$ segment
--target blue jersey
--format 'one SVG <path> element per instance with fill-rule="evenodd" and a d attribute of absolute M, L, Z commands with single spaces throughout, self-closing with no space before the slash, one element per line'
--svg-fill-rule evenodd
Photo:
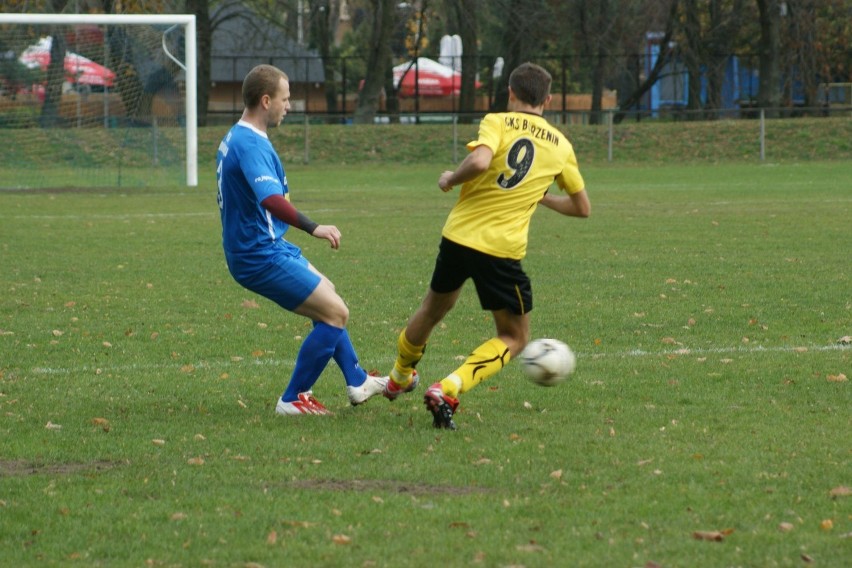
<path fill-rule="evenodd" d="M 221 217 L 223 246 L 230 270 L 238 278 L 266 265 L 273 256 L 280 254 L 299 256 L 301 250 L 282 238 L 290 226 L 275 217 L 261 205 L 261 201 L 274 194 L 282 195 L 289 200 L 289 190 L 283 166 L 266 133 L 258 130 L 246 122 L 240 121 L 232 127 L 220 144 L 217 153 L 217 165 L 218 201 Z"/>

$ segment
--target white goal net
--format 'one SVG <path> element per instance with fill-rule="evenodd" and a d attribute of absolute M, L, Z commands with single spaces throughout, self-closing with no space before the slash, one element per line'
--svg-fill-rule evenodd
<path fill-rule="evenodd" d="M 159 15 L 149 16 L 0 14 L 0 135 L 4 141 L 0 163 L 0 188 L 129 187 L 164 185 L 197 185 L 197 157 L 195 16 L 185 15 Z"/>

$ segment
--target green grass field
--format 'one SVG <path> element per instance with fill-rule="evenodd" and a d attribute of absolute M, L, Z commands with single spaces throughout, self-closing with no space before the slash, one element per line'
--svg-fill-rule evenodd
<path fill-rule="evenodd" d="M 463 398 L 455 432 L 433 430 L 419 391 L 393 404 L 381 398 L 351 409 L 339 370 L 330 366 L 314 390 L 335 416 L 288 419 L 272 412 L 309 325 L 235 285 L 223 264 L 212 173 L 205 170 L 200 188 L 0 193 L 0 566 L 149 566 L 844 566 L 852 559 L 852 351 L 841 339 L 852 334 L 850 161 L 779 165 L 591 166 L 584 170 L 594 212 L 589 220 L 566 219 L 544 209 L 535 214 L 526 268 L 534 283 L 533 335 L 563 338 L 578 353 L 578 371 L 564 384 L 547 389 L 525 380 L 516 362 Z M 350 332 L 364 366 L 387 372 L 394 361 L 396 336 L 426 290 L 443 221 L 455 198 L 435 187 L 442 166 L 293 166 L 287 169 L 295 204 L 317 221 L 338 224 L 344 235 L 339 252 L 297 231 L 291 238 L 334 283 L 351 308 Z M 444 376 L 494 330 L 470 286 L 434 336 L 419 369 L 427 384 Z"/>

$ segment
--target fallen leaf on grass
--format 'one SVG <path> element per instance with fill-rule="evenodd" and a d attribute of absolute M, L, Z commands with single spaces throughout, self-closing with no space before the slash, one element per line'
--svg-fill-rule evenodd
<path fill-rule="evenodd" d="M 276 544 L 278 537 L 277 532 L 273 530 L 267 536 L 266 540 L 267 544 L 272 545 Z"/>
<path fill-rule="evenodd" d="M 561 479 L 563 475 L 563 469 L 559 469 L 554 471 L 549 474 L 550 477 L 556 480 L 560 480 Z"/>
<path fill-rule="evenodd" d="M 346 545 L 350 544 L 352 540 L 349 536 L 342 534 L 337 534 L 332 536 L 332 542 L 339 545 Z"/>
<path fill-rule="evenodd" d="M 189 516 L 185 513 L 181 512 L 177 512 L 173 514 L 172 514 L 170 518 L 170 520 L 175 521 L 179 521 L 184 520 Z"/>
<path fill-rule="evenodd" d="M 256 301 L 252 300 L 244 300 L 241 304 L 242 308 L 252 309 L 256 309 L 260 307 L 258 303 Z"/>
<path fill-rule="evenodd" d="M 723 541 L 725 537 L 733 533 L 735 529 L 726 529 L 719 531 L 697 531 L 693 532 L 693 538 L 697 540 L 719 542 Z"/>
<path fill-rule="evenodd" d="M 300 528 L 310 528 L 316 526 L 317 523 L 313 522 L 303 521 L 290 520 L 282 521 L 282 524 L 289 526 Z"/>
<path fill-rule="evenodd" d="M 92 424 L 96 426 L 100 426 L 104 432 L 110 432 L 110 424 L 108 419 L 97 417 L 92 419 Z"/>
<path fill-rule="evenodd" d="M 205 461 L 203 458 L 199 457 L 195 457 L 187 460 L 188 465 L 193 465 L 197 466 L 204 465 Z"/>
<path fill-rule="evenodd" d="M 783 522 L 778 525 L 778 529 L 783 532 L 789 532 L 793 530 L 795 528 L 793 524 L 788 522 Z"/>
<path fill-rule="evenodd" d="M 544 552 L 545 550 L 543 547 L 534 541 L 530 541 L 529 543 L 515 546 L 517 550 L 523 552 Z"/>
<path fill-rule="evenodd" d="M 62 429 L 62 425 L 52 423 L 51 421 L 48 421 L 46 425 L 45 426 L 46 429 L 53 430 L 58 430 Z"/>
<path fill-rule="evenodd" d="M 166 443 L 166 441 L 162 439 L 153 439 L 152 442 L 155 446 L 164 446 Z"/>
<path fill-rule="evenodd" d="M 840 373 L 836 375 L 827 375 L 827 381 L 832 382 L 845 382 L 848 380 L 845 374 L 841 373 Z"/>
<path fill-rule="evenodd" d="M 852 495 L 852 491 L 849 487 L 843 486 L 839 486 L 832 489 L 829 493 L 829 497 L 836 498 L 842 496 L 848 496 Z"/>
<path fill-rule="evenodd" d="M 851 344 L 852 342 L 852 336 L 847 335 L 838 339 L 837 343 L 845 345 Z"/>
<path fill-rule="evenodd" d="M 831 519 L 826 519 L 820 522 L 820 529 L 824 530 L 825 531 L 829 531 L 833 529 L 833 520 Z"/>

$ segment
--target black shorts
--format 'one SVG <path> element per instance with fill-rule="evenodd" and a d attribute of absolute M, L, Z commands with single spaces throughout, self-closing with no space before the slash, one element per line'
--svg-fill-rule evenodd
<path fill-rule="evenodd" d="M 495 257 L 442 238 L 430 286 L 437 293 L 448 293 L 459 289 L 469 277 L 473 279 L 482 309 L 492 311 L 506 309 L 515 314 L 522 315 L 531 311 L 533 307 L 532 291 L 530 280 L 523 270 L 519 260 Z"/>

